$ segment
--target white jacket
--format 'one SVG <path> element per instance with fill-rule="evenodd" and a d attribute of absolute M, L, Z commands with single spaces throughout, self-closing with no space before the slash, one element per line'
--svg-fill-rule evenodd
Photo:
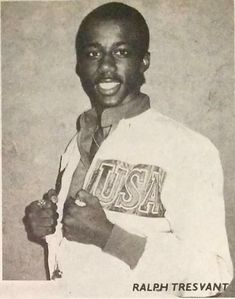
<path fill-rule="evenodd" d="M 155 283 L 169 284 L 168 291 L 172 292 L 171 283 L 178 283 L 209 283 L 230 283 L 233 271 L 229 250 L 225 226 L 225 213 L 223 195 L 223 176 L 218 151 L 207 138 L 164 116 L 152 109 L 145 112 L 133 118 L 122 120 L 114 131 L 102 144 L 94 158 L 85 179 L 84 188 L 92 191 L 95 195 L 99 194 L 107 216 L 109 220 L 127 231 L 147 238 L 145 250 L 136 267 L 132 270 L 123 262 L 92 245 L 87 245 L 62 239 L 61 225 L 57 226 L 56 234 L 47 237 L 49 248 L 49 267 L 52 274 L 56 261 L 63 274 L 61 281 L 65 282 L 71 294 L 83 296 L 153 296 L 169 294 L 165 292 L 133 292 L 133 283 L 153 285 Z M 67 195 L 73 173 L 80 159 L 77 143 L 78 134 L 72 139 L 61 160 L 61 171 L 65 169 L 62 180 L 62 186 L 59 195 L 58 210 L 62 219 L 63 205 Z M 208 288 L 204 290 L 199 287 L 194 291 L 184 291 L 177 288 L 174 293 L 180 296 L 213 296 L 219 291 Z M 112 178 L 116 185 L 115 189 L 104 189 L 105 182 L 100 179 L 102 165 L 110 165 L 109 177 L 104 178 L 110 181 Z M 160 200 L 166 211 L 164 217 L 157 217 Z M 122 177 L 123 181 L 118 185 L 114 178 L 118 173 L 118 169 L 122 169 L 123 173 Z M 94 177 L 92 187 L 90 183 L 94 173 L 99 167 L 101 171 Z"/>

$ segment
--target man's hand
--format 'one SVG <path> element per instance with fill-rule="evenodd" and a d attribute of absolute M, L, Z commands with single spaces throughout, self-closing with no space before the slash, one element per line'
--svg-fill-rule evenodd
<path fill-rule="evenodd" d="M 27 226 L 34 237 L 38 238 L 42 238 L 49 234 L 55 233 L 55 229 L 57 222 L 58 215 L 56 212 L 57 207 L 55 203 L 57 199 L 56 190 L 50 189 L 47 194 L 43 195 L 43 200 L 39 201 L 33 201 L 30 205 L 26 207 L 25 213 L 26 213 L 25 217 L 25 221 L 27 224 Z"/>
<path fill-rule="evenodd" d="M 76 200 L 70 197 L 66 202 L 64 208 L 64 215 L 62 220 L 64 237 L 69 240 L 87 244 L 92 244 L 97 246 L 103 248 L 109 238 L 113 228 L 113 224 L 108 220 L 102 207 L 99 202 L 98 198 L 83 190 L 79 190 Z M 85 204 L 81 207 L 74 202 L 78 199 Z"/>

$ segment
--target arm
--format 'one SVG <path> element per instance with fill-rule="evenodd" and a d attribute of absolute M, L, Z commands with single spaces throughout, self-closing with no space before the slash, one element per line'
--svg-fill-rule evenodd
<path fill-rule="evenodd" d="M 148 237 L 146 245 L 145 251 L 136 268 L 136 276 L 141 280 L 144 276 L 146 281 L 151 281 L 153 277 L 159 281 L 171 282 L 198 283 L 230 283 L 232 276 L 232 265 L 228 247 L 228 243 L 225 226 L 225 215 L 223 195 L 223 177 L 221 165 L 217 150 L 209 144 L 202 153 L 195 157 L 179 171 L 168 175 L 163 189 L 162 200 L 166 209 L 166 218 L 169 224 L 169 232 L 157 233 Z M 184 296 L 213 296 L 219 291 L 215 290 L 199 290 L 193 292 L 189 292 L 181 290 L 177 295 Z M 149 265 L 154 265 L 150 270 Z"/>
<path fill-rule="evenodd" d="M 146 243 L 146 238 L 128 232 L 116 225 L 114 225 L 111 233 L 104 247 L 102 248 L 104 252 L 114 256 L 118 258 L 127 264 L 130 268 L 130 269 L 134 269 L 137 266 L 138 262 L 142 255 L 144 251 Z"/>
<path fill-rule="evenodd" d="M 71 198 L 67 200 L 64 208 L 63 229 L 64 236 L 69 240 L 87 244 L 93 244 L 100 248 L 105 252 L 110 254 L 118 258 L 127 264 L 132 269 L 136 266 L 144 250 L 146 240 L 145 238 L 128 232 L 110 222 L 107 218 L 98 198 L 83 190 L 78 193 L 79 202 L 84 204 L 80 206 L 75 203 L 75 199 Z"/>
<path fill-rule="evenodd" d="M 83 198 L 87 205 L 84 207 L 80 207 L 73 203 L 64 214 L 64 230 L 66 238 L 79 242 L 93 244 L 128 264 L 132 270 L 129 277 L 130 281 L 129 286 L 133 283 L 143 282 L 180 283 L 230 283 L 232 276 L 232 267 L 228 247 L 225 225 L 223 194 L 223 180 L 221 166 L 217 150 L 210 146 L 207 150 L 193 159 L 181 169 L 168 174 L 163 190 L 162 199 L 166 209 L 166 218 L 169 224 L 169 230 L 162 232 L 157 231 L 157 221 L 155 227 L 151 227 L 151 232 L 147 234 L 147 238 L 142 238 L 111 225 L 105 234 L 101 233 L 103 224 L 108 221 L 98 200 Z M 181 290 L 176 295 L 185 296 L 211 296 L 217 294 L 217 290 L 199 290 L 192 292 Z M 128 253 L 128 248 L 132 248 L 134 243 L 139 244 L 135 261 L 131 261 L 132 252 Z M 97 226 L 97 215 L 102 215 L 101 219 L 107 219 Z M 91 231 L 87 227 L 95 220 L 93 227 L 99 228 Z M 98 237 L 94 238 L 94 231 Z M 80 193 L 79 198 L 84 197 Z M 98 209 L 101 213 L 97 214 Z"/>

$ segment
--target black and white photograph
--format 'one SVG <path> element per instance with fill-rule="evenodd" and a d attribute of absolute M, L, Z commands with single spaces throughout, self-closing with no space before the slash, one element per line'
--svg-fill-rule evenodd
<path fill-rule="evenodd" d="M 230 0 L 124 0 L 120 1 L 98 0 L 63 1 L 1 1 L 1 64 L 2 186 L 2 279 L 0 283 L 0 298 L 128 298 L 185 297 L 189 298 L 222 297 L 235 297 L 234 263 L 235 259 L 235 114 L 234 91 L 234 2 Z"/>

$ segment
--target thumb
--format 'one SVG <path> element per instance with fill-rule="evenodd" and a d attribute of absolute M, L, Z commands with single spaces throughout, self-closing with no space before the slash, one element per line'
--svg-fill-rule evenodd
<path fill-rule="evenodd" d="M 56 190 L 52 189 L 50 189 L 47 194 L 49 201 L 50 199 L 53 203 L 57 203 L 58 201 Z"/>
<path fill-rule="evenodd" d="M 88 205 L 92 205 L 98 201 L 97 197 L 94 196 L 90 193 L 85 190 L 81 189 L 83 190 L 79 190 L 76 196 L 76 198 L 77 198 L 81 201 L 87 204 Z"/>
<path fill-rule="evenodd" d="M 76 203 L 75 202 L 76 199 L 70 196 L 70 197 L 67 198 L 64 204 L 64 207 L 67 207 Z"/>

